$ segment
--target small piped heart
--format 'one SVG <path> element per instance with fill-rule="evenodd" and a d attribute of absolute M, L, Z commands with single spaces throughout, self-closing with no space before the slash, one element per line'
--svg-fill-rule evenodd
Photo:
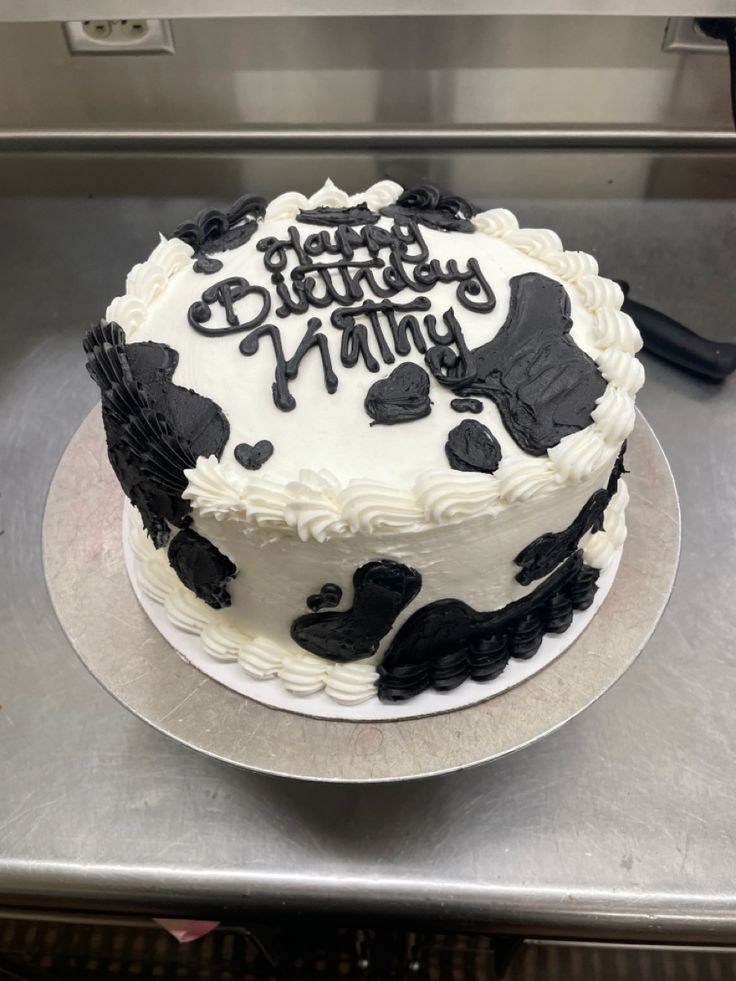
<path fill-rule="evenodd" d="M 321 588 L 320 592 L 309 596 L 306 601 L 308 608 L 314 612 L 318 612 L 323 609 L 333 608 L 339 605 L 342 597 L 342 590 L 340 586 L 334 583 L 325 583 Z"/>
<path fill-rule="evenodd" d="M 420 366 L 410 363 L 405 363 L 395 368 L 387 378 L 378 381 L 371 385 L 364 402 L 366 411 L 376 424 L 392 425 L 422 418 L 431 412 L 431 402 L 429 398 L 429 376 Z"/>
<path fill-rule="evenodd" d="M 245 469 L 254 471 L 259 469 L 273 454 L 274 448 L 271 442 L 267 440 L 260 440 L 254 445 L 243 443 L 237 445 L 234 450 L 234 455 L 236 459 Z"/>

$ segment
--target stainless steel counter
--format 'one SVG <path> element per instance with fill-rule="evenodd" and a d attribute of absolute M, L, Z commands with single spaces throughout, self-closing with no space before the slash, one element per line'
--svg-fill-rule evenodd
<path fill-rule="evenodd" d="M 0 201 L 0 624 L 0 902 L 7 905 L 132 910 L 244 918 L 267 914 L 330 913 L 367 919 L 387 915 L 421 921 L 464 922 L 485 929 L 592 936 L 736 942 L 736 730 L 734 654 L 736 559 L 736 378 L 720 387 L 689 377 L 662 363 L 645 358 L 649 378 L 639 403 L 670 457 L 681 497 L 684 537 L 681 569 L 669 610 L 638 662 L 602 700 L 551 738 L 487 767 L 409 784 L 360 787 L 308 785 L 239 772 L 170 742 L 127 713 L 100 688 L 77 660 L 51 610 L 41 565 L 40 532 L 44 500 L 57 460 L 97 396 L 81 367 L 80 334 L 120 288 L 126 270 L 148 252 L 156 227 L 170 228 L 201 204 L 190 200 L 42 198 Z M 516 207 L 525 224 L 553 224 L 570 248 L 595 248 L 606 274 L 628 279 L 638 300 L 659 303 L 713 337 L 734 337 L 736 206 L 733 201 L 619 201 L 499 202 Z M 110 609 L 110 644 L 115 644 L 115 609 Z"/>

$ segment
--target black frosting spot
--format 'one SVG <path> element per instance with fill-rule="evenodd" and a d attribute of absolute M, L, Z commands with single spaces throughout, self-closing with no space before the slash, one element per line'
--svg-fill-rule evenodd
<path fill-rule="evenodd" d="M 432 409 L 429 394 L 430 381 L 427 372 L 416 364 L 407 363 L 397 366 L 387 377 L 376 382 L 370 387 L 364 403 L 367 414 L 377 423 L 385 425 L 392 425 L 422 418 L 428 415 Z"/>
<path fill-rule="evenodd" d="M 236 459 L 245 469 L 254 471 L 259 469 L 272 455 L 274 451 L 273 444 L 267 440 L 260 440 L 254 445 L 243 443 L 237 445 L 234 450 L 234 455 Z"/>
<path fill-rule="evenodd" d="M 345 612 L 315 613 L 302 615 L 292 623 L 291 636 L 301 647 L 318 656 L 335 662 L 348 662 L 368 657 L 375 653 L 381 640 L 391 628 L 397 616 L 417 595 L 421 587 L 421 575 L 412 568 L 391 560 L 376 560 L 359 567 L 353 575 L 354 597 L 352 608 Z"/>
<path fill-rule="evenodd" d="M 471 233 L 475 230 L 470 220 L 477 210 L 472 204 L 460 197 L 444 194 L 433 185 L 419 185 L 413 188 L 405 190 L 395 203 L 382 209 L 380 213 L 400 221 L 412 220 L 434 229 Z"/>
<path fill-rule="evenodd" d="M 604 512 L 609 500 L 606 490 L 599 490 L 590 497 L 572 523 L 561 532 L 543 534 L 528 545 L 515 557 L 514 562 L 522 568 L 515 579 L 524 586 L 550 573 L 558 564 L 574 550 L 583 534 L 589 530 L 598 531 L 602 528 Z"/>
<path fill-rule="evenodd" d="M 609 499 L 615 494 L 618 488 L 618 483 L 623 474 L 630 472 L 625 469 L 624 462 L 625 453 L 627 448 L 627 443 L 625 440 L 612 470 L 606 490 L 608 495 Z"/>
<path fill-rule="evenodd" d="M 310 595 L 307 599 L 306 604 L 311 611 L 317 612 L 323 609 L 333 608 L 339 605 L 342 598 L 343 592 L 340 586 L 334 583 L 327 582 L 321 587 L 320 592 Z"/>
<path fill-rule="evenodd" d="M 475 414 L 481 413 L 483 409 L 483 404 L 480 400 L 472 398 L 456 398 L 451 400 L 450 405 L 453 410 L 459 413 L 469 412 Z"/>
<path fill-rule="evenodd" d="M 255 195 L 245 195 L 237 200 L 226 213 L 211 208 L 200 212 L 192 222 L 183 223 L 176 228 L 171 237 L 176 237 L 188 243 L 195 251 L 194 271 L 210 274 L 219 271 L 222 267 L 222 262 L 212 258 L 213 255 L 234 249 L 247 242 L 258 228 L 257 220 L 265 215 L 265 199 Z"/>
<path fill-rule="evenodd" d="M 562 632 L 570 625 L 573 609 L 586 609 L 592 602 L 597 586 L 598 570 L 583 565 L 582 552 L 578 550 L 557 570 L 529 594 L 496 611 L 479 612 L 457 599 L 438 600 L 421 608 L 411 615 L 396 634 L 379 669 L 378 694 L 383 702 L 396 702 L 408 700 L 431 686 L 442 692 L 454 688 L 469 677 L 477 681 L 487 681 L 500 675 L 511 657 L 525 659 L 532 657 L 539 648 L 545 632 Z"/>
<path fill-rule="evenodd" d="M 605 391 L 606 383 L 593 360 L 579 348 L 569 336 L 571 325 L 569 296 L 561 284 L 538 273 L 530 273 L 512 278 L 509 313 L 504 325 L 490 342 L 452 358 L 434 348 L 427 353 L 427 361 L 437 380 L 453 389 L 460 396 L 480 395 L 490 397 L 497 405 L 507 429 L 520 448 L 532 455 L 541 456 L 565 436 L 589 426 L 596 401 Z"/>
<path fill-rule="evenodd" d="M 231 598 L 226 584 L 238 574 L 234 564 L 209 541 L 192 530 L 188 529 L 178 533 L 172 540 L 168 549 L 168 558 L 170 564 L 183 584 L 208 605 L 217 609 L 231 606 Z"/>
<path fill-rule="evenodd" d="M 309 210 L 301 210 L 297 217 L 298 222 L 327 226 L 372 224 L 377 222 L 380 216 L 369 209 L 365 203 L 361 203 L 355 206 L 346 208 L 328 207 L 320 207 Z"/>
<path fill-rule="evenodd" d="M 579 540 L 588 531 L 596 532 L 602 530 L 604 512 L 612 496 L 616 492 L 620 476 L 625 472 L 624 463 L 625 443 L 613 468 L 606 488 L 596 492 L 587 500 L 574 520 L 568 527 L 560 532 L 543 534 L 528 545 L 516 556 L 514 562 L 522 568 L 516 576 L 518 582 L 525 585 L 548 574 L 564 559 L 577 548 Z"/>
<path fill-rule="evenodd" d="M 163 546 L 170 537 L 169 524 L 182 529 L 190 523 L 190 504 L 180 498 L 187 484 L 184 470 L 195 467 L 198 455 L 220 457 L 229 435 L 229 425 L 220 408 L 210 399 L 172 383 L 171 379 L 178 361 L 178 353 L 166 345 L 152 342 L 126 344 L 123 328 L 113 323 L 103 323 L 88 330 L 83 343 L 89 374 L 100 388 L 103 420 L 111 465 L 125 493 L 141 514 L 144 525 L 157 548 Z"/>
<path fill-rule="evenodd" d="M 502 456 L 499 444 L 488 428 L 476 420 L 465 420 L 449 432 L 445 450 L 451 468 L 461 471 L 474 471 L 491 474 L 498 468 Z"/>

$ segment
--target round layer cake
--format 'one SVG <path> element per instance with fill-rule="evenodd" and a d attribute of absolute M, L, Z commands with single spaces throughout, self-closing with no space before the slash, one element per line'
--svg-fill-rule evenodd
<path fill-rule="evenodd" d="M 100 388 L 110 461 L 137 515 L 130 525 L 140 585 L 178 625 L 198 634 L 212 657 L 236 660 L 253 678 L 279 678 L 290 691 L 306 695 L 323 689 L 339 702 L 404 701 L 427 689 L 448 690 L 466 681 L 496 679 L 511 658 L 532 658 L 546 633 L 562 633 L 593 599 L 597 579 L 625 538 L 624 448 L 634 422 L 634 395 L 643 382 L 637 327 L 621 310 L 622 294 L 585 253 L 565 252 L 553 231 L 520 228 L 511 213 L 499 208 L 480 213 L 468 202 L 425 185 L 407 190 L 387 180 L 351 197 L 329 182 L 310 198 L 291 192 L 270 202 L 246 195 L 225 212 L 207 211 L 179 227 L 127 276 L 126 289 L 84 339 L 89 371 Z"/>

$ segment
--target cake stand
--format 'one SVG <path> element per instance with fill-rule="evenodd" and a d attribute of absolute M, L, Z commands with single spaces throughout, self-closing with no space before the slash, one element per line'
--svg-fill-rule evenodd
<path fill-rule="evenodd" d="M 628 482 L 631 498 L 627 511 L 628 537 L 617 574 L 603 605 L 582 634 L 556 659 L 522 683 L 496 697 L 445 714 L 392 721 L 357 722 L 320 719 L 271 708 L 224 687 L 181 659 L 162 637 L 137 602 L 125 568 L 120 525 L 122 494 L 108 461 L 98 405 L 80 426 L 60 461 L 49 492 L 44 519 L 43 544 L 46 579 L 56 613 L 74 649 L 91 673 L 118 701 L 156 729 L 197 750 L 240 767 L 278 775 L 323 782 L 388 782 L 439 774 L 486 762 L 514 751 L 556 730 L 606 692 L 639 655 L 664 610 L 675 578 L 680 546 L 679 507 L 671 470 L 654 434 L 640 413 L 627 450 Z"/>

